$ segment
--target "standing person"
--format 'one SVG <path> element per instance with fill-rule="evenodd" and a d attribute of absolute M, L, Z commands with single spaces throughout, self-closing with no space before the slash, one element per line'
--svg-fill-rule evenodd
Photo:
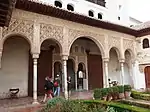
<path fill-rule="evenodd" d="M 71 93 L 71 77 L 69 76 L 67 81 L 68 85 L 68 97 L 70 97 Z"/>
<path fill-rule="evenodd" d="M 52 79 L 47 76 L 45 79 L 45 86 L 44 84 L 45 91 L 45 95 L 43 101 L 44 103 L 46 100 L 48 96 L 48 99 L 51 99 L 53 96 L 53 89 L 54 85 L 53 84 Z"/>
<path fill-rule="evenodd" d="M 54 81 L 54 85 L 55 91 L 54 92 L 54 96 L 60 96 L 60 78 L 58 74 L 57 75 L 57 76 Z"/>

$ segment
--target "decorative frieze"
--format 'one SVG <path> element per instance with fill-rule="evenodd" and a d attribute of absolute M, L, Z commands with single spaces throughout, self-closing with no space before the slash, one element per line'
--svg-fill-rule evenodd
<path fill-rule="evenodd" d="M 47 39 L 50 38 L 54 39 L 61 43 L 63 42 L 63 27 L 59 26 L 57 26 L 49 24 L 41 24 L 40 27 L 40 42 L 42 42 Z"/>
<path fill-rule="evenodd" d="M 28 38 L 32 43 L 33 39 L 33 23 L 34 25 L 33 21 L 29 21 L 25 20 L 15 19 L 13 18 L 10 22 L 10 23 L 9 27 L 4 27 L 3 30 L 2 37 L 3 39 L 6 35 L 10 34 L 14 34 L 12 33 L 17 34 L 22 34 Z"/>

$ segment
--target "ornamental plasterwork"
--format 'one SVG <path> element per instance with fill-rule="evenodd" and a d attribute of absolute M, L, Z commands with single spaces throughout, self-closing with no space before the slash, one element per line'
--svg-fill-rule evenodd
<path fill-rule="evenodd" d="M 87 37 L 85 36 L 89 37 L 87 36 L 95 38 L 97 40 L 104 46 L 104 35 L 90 32 L 86 31 L 88 32 L 84 31 L 77 30 L 69 29 L 69 33 L 68 34 L 69 38 L 68 41 L 68 45 L 72 45 L 71 44 L 74 40 L 75 38 L 82 37 Z"/>
<path fill-rule="evenodd" d="M 11 34 L 15 33 L 14 34 L 16 33 L 21 34 L 25 34 L 23 35 L 27 36 L 27 37 L 32 43 L 33 39 L 33 22 L 32 21 L 28 21 L 16 19 L 12 19 L 10 22 L 10 23 L 9 27 L 5 27 L 4 26 L 2 35 L 3 39 L 7 34 L 13 33 Z"/>
<path fill-rule="evenodd" d="M 120 43 L 121 45 L 120 40 L 120 39 L 116 37 L 110 37 L 112 36 L 108 37 L 108 45 L 110 50 L 112 47 L 116 47 L 116 48 L 120 49 L 120 45 L 121 47 Z"/>
<path fill-rule="evenodd" d="M 42 42 L 47 39 L 50 38 L 54 39 L 61 43 L 63 43 L 63 27 L 53 25 L 49 24 L 40 24 L 40 42 Z"/>
<path fill-rule="evenodd" d="M 131 40 L 124 39 L 123 42 L 123 44 L 124 50 L 129 49 L 133 50 L 132 51 L 133 53 L 134 49 L 134 44 L 133 46 L 134 42 Z"/>

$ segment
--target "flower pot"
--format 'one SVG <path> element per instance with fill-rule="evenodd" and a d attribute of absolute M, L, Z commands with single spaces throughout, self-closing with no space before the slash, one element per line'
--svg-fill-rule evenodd
<path fill-rule="evenodd" d="M 107 101 L 111 101 L 112 100 L 112 96 L 110 95 L 107 96 Z"/>
<path fill-rule="evenodd" d="M 125 91 L 125 95 L 124 93 L 126 99 L 130 98 L 131 92 L 129 91 Z"/>
<path fill-rule="evenodd" d="M 119 99 L 123 99 L 124 97 L 124 93 L 119 93 Z"/>
<path fill-rule="evenodd" d="M 105 101 L 107 100 L 107 96 L 103 96 L 105 97 L 101 98 Z"/>

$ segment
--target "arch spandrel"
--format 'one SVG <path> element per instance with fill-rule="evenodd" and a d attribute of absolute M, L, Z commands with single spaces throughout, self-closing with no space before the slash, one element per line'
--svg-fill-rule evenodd
<path fill-rule="evenodd" d="M 31 47 L 32 50 L 33 48 L 33 44 L 32 46 L 33 40 L 33 31 L 34 33 L 33 29 L 34 31 L 33 25 L 34 27 L 34 23 L 31 21 L 24 20 L 12 18 L 8 27 L 6 27 L 2 28 L 2 36 L 0 40 L 1 42 L 0 46 L 2 49 L 5 40 L 9 37 L 12 36 L 16 35 L 17 36 L 23 37 L 27 40 Z"/>
<path fill-rule="evenodd" d="M 68 41 L 68 54 L 69 54 L 71 47 L 75 41 L 76 40 L 81 37 L 85 37 L 90 39 L 91 40 L 95 43 L 96 43 L 96 44 L 100 50 L 100 51 L 102 55 L 103 58 L 105 56 L 104 43 L 105 38 L 104 35 L 97 34 L 89 32 L 87 32 L 76 30 L 69 29 L 68 38 L 69 36 Z"/>
<path fill-rule="evenodd" d="M 47 24 L 40 24 L 40 44 L 39 49 L 40 51 L 40 47 L 43 42 L 48 39 L 53 40 L 58 44 L 60 48 L 60 52 L 63 53 L 63 46 L 62 48 L 63 44 L 63 36 L 64 38 L 63 33 L 63 27 L 53 25 Z"/>

